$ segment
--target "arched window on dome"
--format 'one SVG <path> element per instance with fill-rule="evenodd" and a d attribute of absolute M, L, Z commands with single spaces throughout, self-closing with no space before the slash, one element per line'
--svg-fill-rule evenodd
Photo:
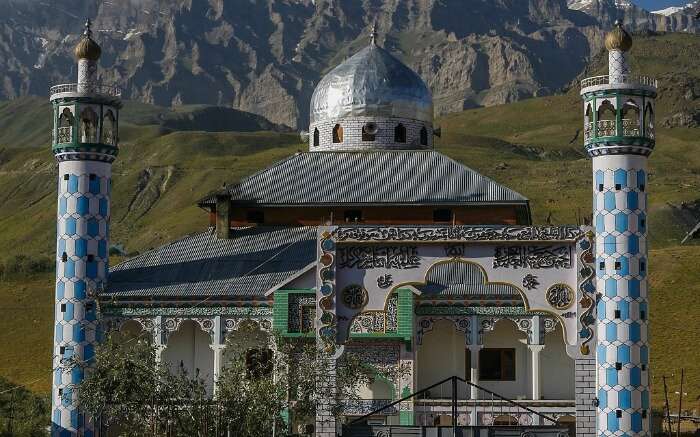
<path fill-rule="evenodd" d="M 87 107 L 81 112 L 80 119 L 80 138 L 82 143 L 97 143 L 97 122 L 98 118 L 95 112 L 91 107 Z"/>
<path fill-rule="evenodd" d="M 112 111 L 108 109 L 105 114 L 103 118 L 102 127 L 102 143 L 110 145 L 116 145 L 116 140 L 115 119 L 114 115 Z"/>
<path fill-rule="evenodd" d="M 376 135 L 378 131 L 378 127 L 374 122 L 370 122 L 365 124 L 362 128 L 362 141 L 368 141 L 370 142 L 375 141 Z"/>
<path fill-rule="evenodd" d="M 343 128 L 340 124 L 336 124 L 333 129 L 332 136 L 333 134 L 333 143 L 342 143 L 343 141 Z"/>
<path fill-rule="evenodd" d="M 313 138 L 313 146 L 314 148 L 319 147 L 319 132 L 318 128 L 316 128 L 314 129 Z"/>
<path fill-rule="evenodd" d="M 428 133 L 426 127 L 422 127 L 420 131 L 420 145 L 427 146 L 428 144 Z"/>
<path fill-rule="evenodd" d="M 70 108 L 64 108 L 59 117 L 58 124 L 57 141 L 55 141 L 59 144 L 64 143 L 71 143 L 73 140 L 73 128 L 75 119 L 73 113 Z"/>
<path fill-rule="evenodd" d="M 628 100 L 623 106 L 622 111 L 623 135 L 628 136 L 640 136 L 640 110 L 637 104 L 632 100 Z"/>
<path fill-rule="evenodd" d="M 598 109 L 597 134 L 599 137 L 604 136 L 616 136 L 616 112 L 615 108 L 609 100 L 604 100 Z"/>
<path fill-rule="evenodd" d="M 403 124 L 399 123 L 395 128 L 394 137 L 394 142 L 397 143 L 406 143 L 406 129 Z"/>

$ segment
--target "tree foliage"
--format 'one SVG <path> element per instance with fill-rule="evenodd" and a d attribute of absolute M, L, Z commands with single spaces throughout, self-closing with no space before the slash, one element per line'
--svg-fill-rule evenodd
<path fill-rule="evenodd" d="M 317 386 L 331 371 L 327 360 L 319 360 L 317 348 L 313 339 L 291 339 L 259 331 L 256 325 L 243 323 L 234 336 L 228 336 L 224 363 L 214 396 L 208 393 L 206 383 L 197 375 L 190 375 L 183 368 L 173 369 L 157 361 L 156 349 L 146 337 L 125 340 L 117 333 L 110 334 L 96 349 L 95 361 L 78 391 L 82 408 L 105 430 L 109 429 L 109 436 L 218 436 L 257 437 L 266 435 L 287 436 L 289 427 L 282 418 L 291 418 L 297 425 L 314 423 L 315 413 L 321 399 L 317 395 Z M 377 376 L 394 380 L 398 375 L 371 366 L 355 356 L 346 354 L 335 369 L 337 388 L 336 396 L 329 399 L 334 413 L 340 416 L 345 404 L 359 398 L 359 387 L 372 383 Z"/>

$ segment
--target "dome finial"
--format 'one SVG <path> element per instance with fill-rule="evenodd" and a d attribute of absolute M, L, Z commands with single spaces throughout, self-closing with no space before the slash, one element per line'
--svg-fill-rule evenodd
<path fill-rule="evenodd" d="M 376 28 L 376 21 L 375 21 L 372 26 L 370 33 L 370 43 L 372 46 L 376 46 L 377 31 Z"/>
<path fill-rule="evenodd" d="M 632 46 L 632 39 L 628 32 L 624 29 L 622 20 L 617 19 L 612 30 L 606 35 L 605 41 L 605 45 L 608 51 L 619 51 L 626 52 L 630 50 Z"/>
<path fill-rule="evenodd" d="M 83 35 L 89 38 L 93 37 L 92 36 L 91 25 L 92 23 L 90 19 L 88 18 L 87 18 L 84 26 L 84 30 Z"/>
<path fill-rule="evenodd" d="M 92 32 L 91 27 L 92 23 L 90 19 L 86 19 L 85 25 L 82 37 L 76 46 L 74 52 L 76 59 L 86 59 L 92 61 L 97 61 L 101 54 L 101 48 L 92 38 Z"/>

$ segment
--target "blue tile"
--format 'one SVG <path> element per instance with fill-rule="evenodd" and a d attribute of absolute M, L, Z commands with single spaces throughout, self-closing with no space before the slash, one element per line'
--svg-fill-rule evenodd
<path fill-rule="evenodd" d="M 629 309 L 629 302 L 622 300 L 617 303 L 618 308 L 620 312 L 620 319 L 622 320 L 626 320 L 630 318 Z"/>
<path fill-rule="evenodd" d="M 59 258 L 63 255 L 61 254 L 66 251 L 66 240 L 63 240 L 65 239 L 59 237 L 57 244 L 57 250 L 58 256 Z"/>
<path fill-rule="evenodd" d="M 74 305 L 72 302 L 68 302 L 65 304 L 66 308 L 65 312 L 63 314 L 63 320 L 65 321 L 69 321 L 73 320 L 74 314 Z"/>
<path fill-rule="evenodd" d="M 83 257 L 87 256 L 87 248 L 88 244 L 87 240 L 83 239 L 79 239 L 75 241 L 75 255 L 82 258 Z"/>
<path fill-rule="evenodd" d="M 99 213 L 102 217 L 106 217 L 108 214 L 108 200 L 107 198 L 103 198 L 99 200 Z"/>
<path fill-rule="evenodd" d="M 602 320 L 606 318 L 605 307 L 606 303 L 602 299 L 598 301 L 597 306 L 597 312 L 599 320 Z"/>
<path fill-rule="evenodd" d="M 637 412 L 634 412 L 631 417 L 631 427 L 632 431 L 636 433 L 640 433 L 642 430 L 642 418 L 641 413 Z"/>
<path fill-rule="evenodd" d="M 630 354 L 630 348 L 628 345 L 622 344 L 624 345 L 619 345 L 617 348 L 617 361 L 623 364 L 627 364 L 631 362 Z"/>
<path fill-rule="evenodd" d="M 629 296 L 632 298 L 639 298 L 640 296 L 640 281 L 637 279 L 630 279 L 628 282 L 628 288 Z"/>
<path fill-rule="evenodd" d="M 65 296 L 65 283 L 59 281 L 56 285 L 56 300 L 62 300 Z"/>
<path fill-rule="evenodd" d="M 99 240 L 98 243 L 98 257 L 105 259 L 107 258 L 107 244 L 106 240 Z"/>
<path fill-rule="evenodd" d="M 617 186 L 619 184 L 624 189 L 627 185 L 627 171 L 622 169 L 616 169 L 614 173 L 614 182 Z"/>
<path fill-rule="evenodd" d="M 611 298 L 617 296 L 617 280 L 613 278 L 609 278 L 605 280 L 605 294 L 606 296 Z"/>
<path fill-rule="evenodd" d="M 78 384 L 83 381 L 84 377 L 83 369 L 78 366 L 75 366 L 71 371 L 71 382 L 74 384 Z"/>
<path fill-rule="evenodd" d="M 90 193 L 95 194 L 99 194 L 100 192 L 100 178 L 98 177 L 93 178 L 95 179 L 90 180 L 89 185 L 89 189 Z"/>
<path fill-rule="evenodd" d="M 601 170 L 596 170 L 595 175 L 596 186 L 597 185 L 604 184 L 604 172 Z"/>
<path fill-rule="evenodd" d="M 59 215 L 65 215 L 67 212 L 67 200 L 65 197 L 61 197 L 59 200 Z"/>
<path fill-rule="evenodd" d="M 65 230 L 66 230 L 65 234 L 71 236 L 76 234 L 77 223 L 75 218 L 67 218 L 65 221 Z"/>
<path fill-rule="evenodd" d="M 615 432 L 619 430 L 619 420 L 616 416 L 616 412 L 612 411 L 614 412 L 611 412 L 607 413 L 607 430 L 611 432 Z"/>
<path fill-rule="evenodd" d="M 610 191 L 604 193 L 604 207 L 606 211 L 612 211 L 616 208 L 615 201 L 615 193 Z"/>
<path fill-rule="evenodd" d="M 93 345 L 89 344 L 85 344 L 83 352 L 84 352 L 84 360 L 87 361 L 92 360 L 94 356 L 94 349 Z"/>
<path fill-rule="evenodd" d="M 55 329 L 55 342 L 58 343 L 62 342 L 63 340 L 63 326 L 60 324 L 56 324 Z"/>
<path fill-rule="evenodd" d="M 604 250 L 606 254 L 610 255 L 616 252 L 616 237 L 612 235 L 609 235 L 604 238 Z"/>
<path fill-rule="evenodd" d="M 625 213 L 621 212 L 616 214 L 615 215 L 615 230 L 621 233 L 625 232 L 629 229 L 628 220 L 628 215 Z"/>
<path fill-rule="evenodd" d="M 629 275 L 629 259 L 625 257 L 622 257 L 615 260 L 620 263 L 620 268 L 617 272 L 620 276 L 625 276 Z"/>
<path fill-rule="evenodd" d="M 631 210 L 635 210 L 638 209 L 639 205 L 638 198 L 638 193 L 633 191 L 627 193 L 627 208 Z"/>
<path fill-rule="evenodd" d="M 627 240 L 628 242 L 627 253 L 631 255 L 635 255 L 639 253 L 639 239 L 637 235 L 630 235 Z"/>
<path fill-rule="evenodd" d="M 84 299 L 86 296 L 86 285 L 84 281 L 80 280 L 74 283 L 74 295 L 76 299 Z"/>
<path fill-rule="evenodd" d="M 90 213 L 89 206 L 89 199 L 86 197 L 80 197 L 77 199 L 77 203 L 76 207 L 77 213 L 82 215 L 86 215 Z"/>
<path fill-rule="evenodd" d="M 649 407 L 649 391 L 647 390 L 643 390 L 641 393 L 641 400 L 642 408 L 644 409 L 648 409 Z"/>
<path fill-rule="evenodd" d="M 88 234 L 92 237 L 96 237 L 99 233 L 99 223 L 97 219 L 89 219 L 87 223 L 87 230 Z"/>
<path fill-rule="evenodd" d="M 646 185 L 646 175 L 644 171 L 643 170 L 639 170 L 637 173 L 637 186 L 640 187 L 643 185 Z"/>
<path fill-rule="evenodd" d="M 73 326 L 73 340 L 77 342 L 81 342 L 85 341 L 85 333 L 83 328 L 80 324 L 76 324 L 74 325 Z"/>
<path fill-rule="evenodd" d="M 603 409 L 607 408 L 608 399 L 607 395 L 607 391 L 602 388 L 598 390 L 598 399 L 599 403 L 598 408 Z"/>
<path fill-rule="evenodd" d="M 77 192 L 78 190 L 78 175 L 74 175 L 70 174 L 68 182 L 67 187 L 68 192 L 72 194 Z"/>
<path fill-rule="evenodd" d="M 616 386 L 618 383 L 618 375 L 617 370 L 613 367 L 609 367 L 605 369 L 606 377 L 606 384 L 612 387 Z"/>
<path fill-rule="evenodd" d="M 69 258 L 64 264 L 64 277 L 67 278 L 71 278 L 75 276 L 75 262 L 71 259 Z"/>
<path fill-rule="evenodd" d="M 640 326 L 638 322 L 633 322 L 629 324 L 629 340 L 633 342 L 637 342 L 640 341 Z"/>
<path fill-rule="evenodd" d="M 648 346 L 644 345 L 640 347 L 640 358 L 641 364 L 648 364 Z"/>
<path fill-rule="evenodd" d="M 606 336 L 606 340 L 609 341 L 613 341 L 617 340 L 617 325 L 614 323 L 607 323 L 605 327 Z"/>
<path fill-rule="evenodd" d="M 70 422 L 72 427 L 77 429 L 79 425 L 78 409 L 75 410 L 71 411 L 70 418 Z"/>
<path fill-rule="evenodd" d="M 606 360 L 606 346 L 601 344 L 597 346 L 597 360 L 600 365 L 601 365 L 605 364 Z"/>
<path fill-rule="evenodd" d="M 596 223 L 596 230 L 598 233 L 602 233 L 605 231 L 604 216 L 601 214 L 596 214 L 596 219 L 595 217 Z"/>
<path fill-rule="evenodd" d="M 630 369 L 630 385 L 634 387 L 639 387 L 641 384 L 641 369 L 638 367 L 634 367 Z"/>
<path fill-rule="evenodd" d="M 61 401 L 62 406 L 67 407 L 71 405 L 72 403 L 72 389 L 69 387 L 67 387 L 63 389 L 63 395 Z"/>
<path fill-rule="evenodd" d="M 646 232 L 646 215 L 643 213 L 639 213 L 638 218 L 638 229 L 640 233 L 642 233 Z"/>
<path fill-rule="evenodd" d="M 628 389 L 623 389 L 618 392 L 618 402 L 619 406 L 623 409 L 627 409 L 631 408 L 631 393 Z"/>
<path fill-rule="evenodd" d="M 97 277 L 98 268 L 98 264 L 95 260 L 91 262 L 87 262 L 86 265 L 86 273 L 87 277 L 93 279 Z"/>

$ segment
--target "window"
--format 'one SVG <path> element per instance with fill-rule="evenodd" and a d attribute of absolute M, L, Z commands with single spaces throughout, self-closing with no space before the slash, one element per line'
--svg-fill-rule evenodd
<path fill-rule="evenodd" d="M 60 346 L 59 351 L 60 355 L 64 355 L 65 353 L 65 346 Z"/>
<path fill-rule="evenodd" d="M 622 418 L 622 410 L 616 410 L 616 417 L 618 418 Z"/>
<path fill-rule="evenodd" d="M 89 262 L 93 262 L 94 260 L 94 255 L 91 254 L 87 256 L 87 261 Z"/>
<path fill-rule="evenodd" d="M 424 146 L 428 145 L 428 133 L 426 128 L 424 127 L 422 127 L 420 131 L 420 145 L 424 145 Z"/>
<path fill-rule="evenodd" d="M 615 190 L 620 191 L 622 189 L 621 184 L 615 184 Z"/>
<path fill-rule="evenodd" d="M 344 212 L 344 216 L 345 222 L 353 223 L 354 222 L 361 222 L 362 220 L 362 211 L 360 210 L 347 210 Z"/>
<path fill-rule="evenodd" d="M 646 312 L 643 310 L 640 311 L 640 316 L 641 320 L 645 320 L 646 318 Z"/>
<path fill-rule="evenodd" d="M 395 127 L 394 138 L 394 142 L 399 143 L 405 143 L 406 141 L 406 128 L 400 123 Z"/>
<path fill-rule="evenodd" d="M 377 132 L 378 132 L 378 128 L 376 124 L 371 122 L 366 124 L 365 124 L 362 129 L 362 141 L 375 141 L 375 137 Z"/>
<path fill-rule="evenodd" d="M 67 262 L 68 258 L 67 253 L 65 252 L 63 252 L 61 258 L 62 262 Z"/>
<path fill-rule="evenodd" d="M 620 319 L 621 315 L 621 311 L 619 310 L 615 310 L 614 312 L 614 316 L 616 319 Z"/>
<path fill-rule="evenodd" d="M 96 174 L 91 174 L 93 173 L 89 174 L 89 180 L 94 181 L 96 178 Z"/>
<path fill-rule="evenodd" d="M 448 209 L 437 209 L 433 211 L 433 221 L 436 222 L 451 222 L 453 217 L 452 216 L 452 210 Z"/>
<path fill-rule="evenodd" d="M 614 264 L 614 269 L 616 270 L 620 270 L 621 268 L 621 262 L 617 261 Z"/>
<path fill-rule="evenodd" d="M 622 370 L 622 363 L 620 362 L 616 362 L 615 365 L 616 370 L 618 370 L 618 371 Z"/>
<path fill-rule="evenodd" d="M 95 112 L 91 107 L 87 107 L 81 112 L 80 119 L 80 141 L 83 143 L 97 143 L 97 124 L 98 118 Z"/>
<path fill-rule="evenodd" d="M 515 349 L 511 348 L 489 348 L 480 350 L 479 357 L 479 376 L 480 380 L 489 381 L 515 381 Z"/>
<path fill-rule="evenodd" d="M 62 313 L 66 312 L 66 304 L 64 303 L 65 304 L 61 304 L 60 309 L 60 310 Z"/>
<path fill-rule="evenodd" d="M 250 349 L 246 352 L 245 361 L 246 368 L 250 376 L 257 378 L 268 376 L 272 373 L 272 351 L 269 349 Z"/>
<path fill-rule="evenodd" d="M 107 110 L 107 111 L 103 118 L 102 125 L 102 143 L 110 145 L 116 145 L 116 139 L 115 118 L 113 113 L 111 110 Z"/>
<path fill-rule="evenodd" d="M 303 305 L 300 309 L 300 332 L 304 333 L 313 332 L 314 328 L 314 322 L 316 311 L 315 305 Z"/>
<path fill-rule="evenodd" d="M 598 190 L 599 192 L 603 192 L 604 190 L 604 186 L 603 184 L 599 184 L 598 186 Z"/>
<path fill-rule="evenodd" d="M 85 307 L 86 311 L 92 311 L 93 307 L 93 303 L 91 302 L 89 302 L 85 304 Z"/>
<path fill-rule="evenodd" d="M 336 124 L 333 129 L 333 135 L 332 142 L 335 143 L 342 143 L 343 141 L 343 129 L 341 125 L 337 124 Z"/>
<path fill-rule="evenodd" d="M 605 268 L 605 262 L 603 261 L 602 260 L 599 264 L 599 268 L 600 270 L 604 270 Z"/>
<path fill-rule="evenodd" d="M 318 147 L 319 145 L 319 132 L 317 128 L 314 129 L 313 138 L 313 147 Z"/>
<path fill-rule="evenodd" d="M 64 174 L 63 179 L 67 181 L 69 180 L 69 174 Z"/>
<path fill-rule="evenodd" d="M 251 210 L 247 212 L 247 222 L 250 223 L 261 224 L 265 222 L 264 217 L 264 212 L 259 210 Z"/>
<path fill-rule="evenodd" d="M 465 350 L 465 378 L 467 381 L 471 381 L 471 366 L 472 368 L 471 359 L 471 352 L 467 347 Z"/>

